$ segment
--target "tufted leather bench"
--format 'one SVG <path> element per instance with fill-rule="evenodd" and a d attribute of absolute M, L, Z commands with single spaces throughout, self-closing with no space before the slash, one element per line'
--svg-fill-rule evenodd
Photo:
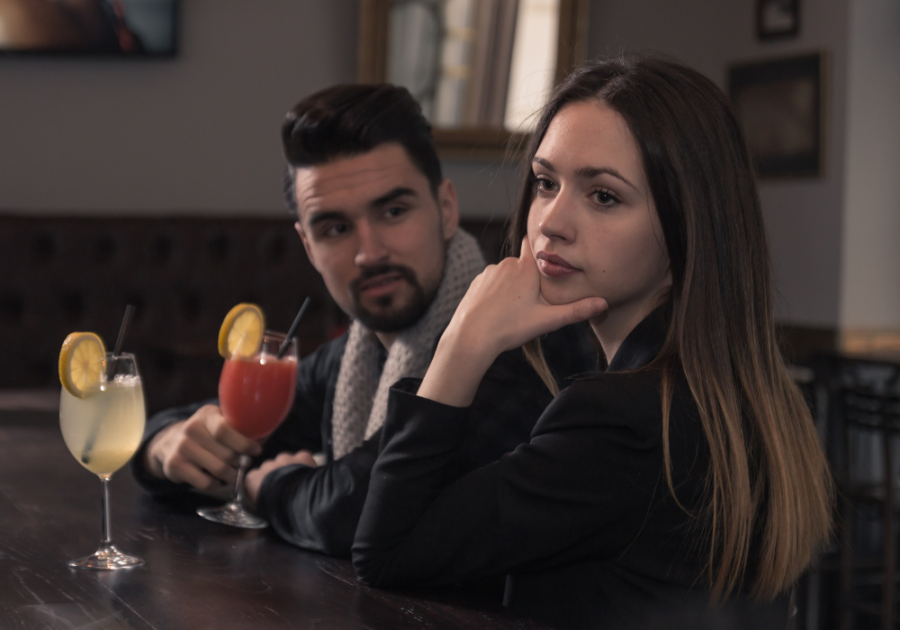
<path fill-rule="evenodd" d="M 321 342 L 343 331 L 347 319 L 330 297 L 318 273 L 311 266 L 289 219 L 128 218 L 16 216 L 0 216 L 0 390 L 58 386 L 57 361 L 60 346 L 67 333 L 81 329 L 97 332 L 112 349 L 126 304 L 135 304 L 136 312 L 123 349 L 137 355 L 150 414 L 166 407 L 216 395 L 221 360 L 216 351 L 218 329 L 225 314 L 236 302 L 249 301 L 262 305 L 270 328 L 286 331 L 304 298 L 311 295 L 313 302 L 297 335 L 302 356 L 314 350 Z M 504 227 L 496 223 L 467 222 L 464 226 L 479 238 L 490 262 L 497 260 Z"/>

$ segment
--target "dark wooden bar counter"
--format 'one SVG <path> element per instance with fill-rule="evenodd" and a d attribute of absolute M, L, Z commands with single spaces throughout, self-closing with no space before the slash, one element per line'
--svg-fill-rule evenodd
<path fill-rule="evenodd" d="M 67 568 L 66 561 L 95 551 L 100 537 L 100 485 L 98 479 L 79 465 L 64 446 L 55 413 L 0 411 L 0 628 L 90 628 L 94 630 L 208 628 L 284 628 L 330 630 L 344 629 L 457 628 L 539 629 L 545 626 L 511 613 L 474 592 L 458 588 L 397 593 L 368 588 L 357 580 L 350 563 L 294 548 L 279 540 L 270 530 L 240 530 L 205 521 L 192 511 L 203 498 L 170 505 L 153 502 L 135 485 L 126 469 L 119 471 L 111 482 L 112 537 L 121 550 L 143 557 L 147 565 L 121 572 L 79 571 Z"/>

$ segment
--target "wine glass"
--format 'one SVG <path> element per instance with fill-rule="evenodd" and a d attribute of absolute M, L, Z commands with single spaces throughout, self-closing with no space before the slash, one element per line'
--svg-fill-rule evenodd
<path fill-rule="evenodd" d="M 67 563 L 74 568 L 116 570 L 136 567 L 145 564 L 141 558 L 124 554 L 113 545 L 110 528 L 109 495 L 109 481 L 113 473 L 129 461 L 139 446 L 143 435 L 146 415 L 142 386 L 134 356 L 126 353 L 114 355 L 108 352 L 103 360 L 99 385 L 80 399 L 62 388 L 60 403 L 60 425 L 63 438 L 69 450 L 80 464 L 100 477 L 101 485 L 102 520 L 100 547 L 92 555 Z"/>
<path fill-rule="evenodd" d="M 225 360 L 219 383 L 219 400 L 223 415 L 227 423 L 236 430 L 250 439 L 258 440 L 271 434 L 285 418 L 293 403 L 295 393 L 297 364 L 297 347 L 295 338 L 290 339 L 280 359 L 279 350 L 285 342 L 285 335 L 266 330 L 260 350 L 255 356 L 249 358 L 235 357 Z M 243 480 L 251 458 L 241 455 L 237 477 L 230 502 L 223 506 L 212 508 L 198 508 L 197 513 L 208 520 L 243 528 L 264 528 L 269 524 L 263 519 L 243 509 Z"/>

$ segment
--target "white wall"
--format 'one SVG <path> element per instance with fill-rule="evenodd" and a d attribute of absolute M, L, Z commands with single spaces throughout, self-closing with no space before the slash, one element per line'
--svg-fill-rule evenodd
<path fill-rule="evenodd" d="M 900 330 L 900 4 L 895 0 L 859 0 L 851 3 L 850 26 L 850 77 L 848 89 L 847 155 L 843 252 L 841 320 L 844 329 Z"/>
<path fill-rule="evenodd" d="M 357 0 L 269 0 L 251 3 L 240 0 L 190 0 L 181 3 L 181 49 L 176 59 L 155 61 L 106 59 L 0 58 L 0 211 L 38 213 L 229 214 L 284 213 L 280 190 L 283 164 L 278 127 L 286 111 L 304 95 L 333 83 L 356 80 Z"/>
<path fill-rule="evenodd" d="M 671 55 L 702 72 L 724 88 L 729 64 L 819 50 L 829 51 L 832 62 L 830 71 L 827 130 L 828 155 L 825 175 L 820 178 L 774 181 L 764 179 L 760 187 L 767 224 L 778 292 L 777 313 L 782 322 L 800 325 L 835 328 L 839 322 L 842 212 L 844 171 L 845 102 L 848 0 L 810 0 L 802 4 L 802 22 L 799 36 L 783 41 L 759 42 L 755 35 L 755 1 L 749 0 L 592 0 L 589 51 L 592 56 L 614 54 L 622 50 L 654 50 Z"/>

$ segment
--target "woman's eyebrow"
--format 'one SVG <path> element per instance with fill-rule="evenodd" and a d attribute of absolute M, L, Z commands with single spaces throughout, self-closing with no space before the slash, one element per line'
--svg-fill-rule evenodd
<path fill-rule="evenodd" d="M 610 167 L 583 167 L 576 170 L 576 175 L 583 178 L 590 179 L 602 174 L 608 174 L 619 179 L 635 190 L 637 190 L 636 186 L 614 169 Z"/>
<path fill-rule="evenodd" d="M 576 176 L 586 179 L 591 179 L 602 174 L 607 174 L 619 179 L 636 191 L 637 187 L 617 171 L 611 167 L 581 167 L 575 171 Z M 532 161 L 539 164 L 552 172 L 556 171 L 549 161 L 543 158 L 535 157 Z"/>

